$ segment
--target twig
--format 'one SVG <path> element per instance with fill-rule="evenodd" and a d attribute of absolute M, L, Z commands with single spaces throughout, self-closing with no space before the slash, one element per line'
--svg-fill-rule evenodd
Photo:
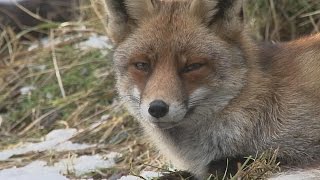
<path fill-rule="evenodd" d="M 106 33 L 107 31 L 107 20 L 105 20 L 106 13 L 107 12 L 103 11 L 107 9 L 106 2 L 104 1 L 98 1 L 98 2 L 95 0 L 90 0 L 91 5 L 94 12 L 98 18 L 99 20 L 102 24 L 104 27 Z M 101 10 L 102 7 L 103 10 Z M 100 7 L 100 10 L 99 8 Z M 104 12 L 101 12 L 102 11 Z"/>
<path fill-rule="evenodd" d="M 319 28 L 314 19 L 312 16 L 309 16 L 309 18 L 314 28 L 315 33 L 316 32 L 319 32 Z"/>
<path fill-rule="evenodd" d="M 272 33 L 272 39 L 274 36 L 275 35 L 278 41 L 280 39 L 279 30 L 279 24 L 277 15 L 275 6 L 274 1 L 275 0 L 269 0 L 270 6 L 270 8 L 272 16 L 274 23 L 274 31 Z"/>
<path fill-rule="evenodd" d="M 32 12 L 20 4 L 15 0 L 11 1 L 20 9 L 32 17 L 38 20 L 48 23 L 53 23 L 52 21 L 45 19 L 38 15 Z"/>
<path fill-rule="evenodd" d="M 54 37 L 53 30 L 50 30 L 50 34 L 51 46 L 50 46 L 51 48 L 52 58 L 54 66 L 55 72 L 58 82 L 62 97 L 65 99 L 66 97 L 65 91 L 63 85 L 59 69 L 57 61 L 57 59 L 55 51 L 55 44 L 53 40 L 54 40 Z"/>
<path fill-rule="evenodd" d="M 11 63 L 12 62 L 14 62 L 14 51 L 11 43 L 10 42 L 10 36 L 7 31 L 4 31 L 4 35 L 3 37 L 6 42 L 7 42 L 6 45 L 9 55 Z"/>
<path fill-rule="evenodd" d="M 30 124 L 22 131 L 19 133 L 17 134 L 21 136 L 22 135 L 23 135 L 36 125 L 36 124 L 40 122 L 45 118 L 50 115 L 62 108 L 64 106 L 57 108 L 50 111 L 44 114 Z"/>

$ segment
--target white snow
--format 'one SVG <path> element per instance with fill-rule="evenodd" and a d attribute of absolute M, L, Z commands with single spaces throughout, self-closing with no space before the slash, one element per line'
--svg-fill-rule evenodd
<path fill-rule="evenodd" d="M 65 180 L 69 179 L 62 175 L 64 174 L 73 173 L 77 176 L 80 176 L 87 173 L 93 172 L 98 169 L 105 168 L 112 168 L 115 164 L 115 159 L 122 155 L 118 153 L 112 152 L 105 156 L 100 155 L 86 156 L 81 156 L 77 158 L 63 159 L 53 165 L 55 166 L 47 166 L 47 162 L 43 161 L 37 161 L 33 162 L 26 166 L 19 168 L 15 168 L 5 169 L 0 171 L 0 179 L 13 180 L 25 180 L 29 179 L 36 180 Z"/>
<path fill-rule="evenodd" d="M 32 91 L 36 89 L 34 86 L 26 86 L 21 88 L 20 87 L 20 92 L 22 95 L 26 95 L 30 93 Z"/>
<path fill-rule="evenodd" d="M 146 179 L 150 179 L 155 178 L 162 176 L 162 174 L 158 172 L 148 171 L 143 171 L 140 173 L 140 177 L 141 176 Z"/>
<path fill-rule="evenodd" d="M 17 180 L 26 180 L 24 179 L 40 180 L 44 179 L 49 180 L 63 180 L 68 179 L 62 174 L 74 173 L 77 177 L 87 173 L 92 172 L 98 169 L 107 168 L 113 167 L 116 163 L 117 158 L 121 157 L 121 154 L 114 152 L 112 152 L 106 155 L 100 155 L 98 154 L 90 156 L 85 155 L 78 157 L 71 157 L 67 159 L 63 159 L 56 163 L 52 166 L 48 166 L 46 161 L 36 161 L 26 166 L 18 168 L 14 168 L 6 169 L 0 171 L 0 179 Z M 54 130 L 49 133 L 44 137 L 42 142 L 36 143 L 26 143 L 19 145 L 15 148 L 8 150 L 0 152 L 0 161 L 7 160 L 14 155 L 19 155 L 28 153 L 33 152 L 40 152 L 49 150 L 58 151 L 66 151 L 79 150 L 89 148 L 97 145 L 92 145 L 72 143 L 70 139 L 79 133 L 79 131 L 75 129 L 57 129 L 59 130 Z"/>
<path fill-rule="evenodd" d="M 69 40 L 69 38 L 65 40 L 59 39 L 61 38 L 52 39 L 52 40 L 47 37 L 41 38 L 39 42 L 35 42 L 31 44 L 28 48 L 28 51 L 31 51 L 40 47 L 47 48 L 51 46 L 54 46 L 65 41 Z"/>
<path fill-rule="evenodd" d="M 49 180 L 66 180 L 68 179 L 59 173 L 59 169 L 50 167 L 46 167 L 47 163 L 43 161 L 36 161 L 24 167 L 18 168 L 14 168 L 2 170 L 0 172 L 0 179 L 13 180 L 26 180 L 30 179 L 35 180 L 44 180 L 42 179 Z"/>
<path fill-rule="evenodd" d="M 110 115 L 108 114 L 104 115 L 102 115 L 100 119 L 102 121 L 107 121 L 110 117 Z"/>
<path fill-rule="evenodd" d="M 53 141 L 62 142 L 68 140 L 73 137 L 73 136 L 77 134 L 78 130 L 76 129 L 57 129 L 59 130 L 54 130 L 49 133 L 45 136 L 45 140 L 48 141 Z"/>
<path fill-rule="evenodd" d="M 271 178 L 268 179 L 271 180 L 319 180 L 320 178 L 320 169 L 318 170 L 314 169 L 312 170 L 308 170 L 292 171 L 281 174 L 278 174 Z"/>
<path fill-rule="evenodd" d="M 142 178 L 135 176 L 130 175 L 126 176 L 122 176 L 119 180 L 144 180 Z"/>
<path fill-rule="evenodd" d="M 28 51 L 31 51 L 39 48 L 40 47 L 44 48 L 48 48 L 52 46 L 56 46 L 61 43 L 66 42 L 75 38 L 78 38 L 82 36 L 80 35 L 75 35 L 73 36 L 69 36 L 57 37 L 53 39 L 47 38 L 49 37 L 45 37 L 41 39 L 37 42 L 32 43 L 28 48 Z"/>
<path fill-rule="evenodd" d="M 121 155 L 117 153 L 111 153 L 104 157 L 98 154 L 97 155 L 89 156 L 82 156 L 78 158 L 72 159 L 64 159 L 54 165 L 56 167 L 61 170 L 61 172 L 65 174 L 69 172 L 75 173 L 76 176 L 80 176 L 89 172 L 92 172 L 96 170 L 96 169 L 109 168 L 113 167 L 116 164 L 115 159 Z"/>
<path fill-rule="evenodd" d="M 319 180 L 320 178 L 320 170 L 312 169 L 313 170 L 308 170 L 292 171 L 284 173 L 276 174 L 272 177 L 267 180 Z M 161 173 L 157 172 L 148 171 L 144 171 L 140 173 L 140 176 L 144 178 L 142 178 L 136 176 L 130 175 L 121 177 L 119 180 L 144 180 L 142 179 L 150 180 L 154 178 L 161 177 L 162 175 Z"/>
<path fill-rule="evenodd" d="M 77 44 L 75 44 L 75 47 L 81 49 L 79 50 L 96 49 L 102 49 L 102 50 L 106 49 L 110 49 L 113 47 L 111 42 L 107 36 L 101 36 L 95 33 L 92 33 L 88 39 Z M 54 46 L 55 46 L 63 42 L 64 42 L 77 38 L 81 37 L 81 34 L 78 35 L 61 37 L 58 37 L 54 39 L 50 39 L 47 37 L 40 39 L 40 41 L 38 42 L 33 43 L 28 47 L 28 51 L 31 51 L 40 47 L 47 48 L 53 45 Z"/>
<path fill-rule="evenodd" d="M 0 152 L 0 161 L 8 160 L 11 157 L 15 155 L 19 155 L 26 154 L 32 152 L 41 152 L 49 150 L 58 151 L 69 151 L 86 149 L 89 148 L 97 146 L 95 145 L 82 144 L 72 143 L 71 141 L 67 141 L 79 132 L 75 129 L 61 129 L 57 130 L 54 130 L 45 136 L 44 141 L 37 143 L 26 143 L 18 146 L 18 147 Z"/>
<path fill-rule="evenodd" d="M 112 47 L 111 43 L 108 37 L 106 36 L 100 36 L 96 34 L 93 34 L 93 35 L 89 37 L 89 39 L 83 42 L 79 43 L 76 47 L 77 47 L 82 50 L 90 49 L 94 48 L 95 49 L 111 49 Z"/>
<path fill-rule="evenodd" d="M 84 35 L 80 34 L 75 34 L 77 35 L 67 35 L 59 37 L 52 38 L 46 37 L 39 39 L 39 41 L 31 43 L 28 48 L 27 50 L 30 51 L 37 49 L 41 47 L 44 48 L 48 48 L 52 46 L 56 46 L 64 42 L 66 42 L 70 41 L 74 39 L 80 38 Z M 91 40 L 89 45 L 88 46 L 90 45 L 94 47 L 104 47 L 102 48 L 106 47 L 102 45 L 108 45 L 108 47 L 111 47 L 111 43 L 110 42 L 106 36 L 100 36 L 103 38 L 99 38 L 101 37 L 94 33 L 93 32 L 92 38 L 96 38 L 99 40 L 93 41 Z M 89 43 L 84 43 L 91 39 L 91 37 L 90 36 L 89 40 L 79 43 L 75 46 L 79 48 L 79 44 L 83 44 L 83 47 L 87 47 L 85 46 Z M 82 27 L 78 27 L 78 29 L 82 29 L 84 30 L 87 28 L 84 26 Z"/>
<path fill-rule="evenodd" d="M 144 180 L 149 180 L 163 176 L 161 175 L 163 174 L 159 172 L 147 171 L 142 171 L 140 174 L 140 175 L 142 178 L 135 176 L 130 175 L 126 176 L 122 176 L 119 180 L 142 180 L 146 179 Z"/>

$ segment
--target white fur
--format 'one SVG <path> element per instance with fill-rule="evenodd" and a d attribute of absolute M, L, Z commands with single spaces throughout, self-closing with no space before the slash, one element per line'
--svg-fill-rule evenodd
<path fill-rule="evenodd" d="M 207 88 L 199 87 L 201 88 L 199 88 L 192 92 L 189 98 L 189 99 L 194 100 L 198 100 L 206 96 L 206 94 L 209 94 L 207 93 L 211 91 Z"/>
<path fill-rule="evenodd" d="M 133 96 L 138 97 L 140 97 L 141 96 L 141 92 L 139 90 L 135 85 L 132 92 Z"/>

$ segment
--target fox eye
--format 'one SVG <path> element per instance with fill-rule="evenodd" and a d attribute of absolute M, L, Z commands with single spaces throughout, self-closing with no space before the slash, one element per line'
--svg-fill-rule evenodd
<path fill-rule="evenodd" d="M 150 68 L 150 65 L 148 63 L 142 62 L 138 62 L 134 64 L 135 68 L 140 71 L 143 71 L 148 72 Z"/>
<path fill-rule="evenodd" d="M 184 66 L 183 73 L 186 73 L 200 69 L 204 64 L 200 63 L 195 63 L 188 65 L 185 67 Z"/>

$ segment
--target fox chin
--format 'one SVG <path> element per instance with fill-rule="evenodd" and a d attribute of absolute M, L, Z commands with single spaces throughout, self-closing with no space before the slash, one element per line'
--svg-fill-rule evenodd
<path fill-rule="evenodd" d="M 241 12 L 243 3 L 241 0 L 106 0 L 107 8 L 107 33 L 116 46 L 114 54 L 114 65 L 119 95 L 130 111 L 140 123 L 150 140 L 177 168 L 191 172 L 199 178 L 204 178 L 214 171 L 209 166 L 224 159 L 253 156 L 271 149 L 278 149 L 278 156 L 280 163 L 293 168 L 304 168 L 319 163 L 320 157 L 320 34 L 288 42 L 275 44 L 254 42 L 247 32 Z"/>

